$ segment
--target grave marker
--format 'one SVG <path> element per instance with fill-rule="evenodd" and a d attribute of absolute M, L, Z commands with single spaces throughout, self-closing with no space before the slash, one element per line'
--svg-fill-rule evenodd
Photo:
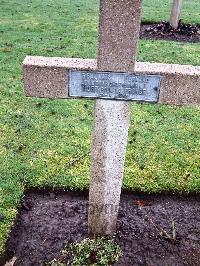
<path fill-rule="evenodd" d="M 173 0 L 171 15 L 170 20 L 170 24 L 172 25 L 173 29 L 177 29 L 178 27 L 178 25 L 180 17 L 182 4 L 182 0 Z"/>
<path fill-rule="evenodd" d="M 95 109 L 93 131 L 92 160 L 92 170 L 89 193 L 89 212 L 88 221 L 89 233 L 92 235 L 111 235 L 115 233 L 120 196 L 124 169 L 124 165 L 128 135 L 129 122 L 130 118 L 130 103 L 126 101 L 116 101 L 99 99 L 95 103 Z M 139 36 L 140 24 L 141 0 L 127 0 L 123 1 L 107 0 L 102 0 L 100 4 L 99 37 L 99 42 L 97 64 L 98 70 L 105 71 L 124 72 L 134 73 L 137 44 Z"/>
<path fill-rule="evenodd" d="M 24 84 L 26 95 L 33 97 L 60 98 L 103 98 L 96 100 L 95 105 L 93 135 L 91 179 L 89 195 L 89 214 L 88 219 L 89 231 L 90 235 L 111 235 L 115 233 L 117 217 L 121 191 L 130 115 L 130 100 L 187 105 L 200 105 L 200 67 L 174 65 L 151 63 L 135 63 L 137 42 L 139 37 L 141 2 L 137 0 L 100 0 L 99 48 L 97 61 L 88 59 L 47 58 L 30 56 L 26 57 L 23 64 L 24 72 Z"/>

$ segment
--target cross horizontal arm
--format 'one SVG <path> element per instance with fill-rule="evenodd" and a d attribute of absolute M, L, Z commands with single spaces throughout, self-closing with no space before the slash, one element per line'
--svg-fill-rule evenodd
<path fill-rule="evenodd" d="M 26 96 L 42 98 L 72 98 L 68 96 L 69 75 L 69 70 L 97 70 L 97 64 L 96 60 L 90 59 L 74 59 L 50 57 L 31 56 L 27 56 L 23 62 L 24 80 L 24 85 Z M 161 83 L 160 94 L 158 103 L 162 104 L 179 105 L 200 105 L 200 67 L 188 65 L 164 64 L 158 63 L 137 62 L 135 66 L 135 74 L 147 74 L 153 75 L 157 74 L 163 76 Z"/>

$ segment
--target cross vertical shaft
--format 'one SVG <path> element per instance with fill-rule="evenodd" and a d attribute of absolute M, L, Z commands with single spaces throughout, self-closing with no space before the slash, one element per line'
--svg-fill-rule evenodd
<path fill-rule="evenodd" d="M 89 197 L 89 215 L 88 219 L 89 233 L 94 236 L 99 235 L 111 235 L 115 234 L 119 203 L 124 169 L 124 165 L 128 133 L 130 114 L 130 103 L 122 101 L 100 100 L 96 100 L 95 106 L 93 135 L 91 179 Z M 103 71 L 126 72 L 134 72 L 135 61 L 140 25 L 141 0 L 100 0 L 99 44 L 98 55 L 98 70 Z"/>

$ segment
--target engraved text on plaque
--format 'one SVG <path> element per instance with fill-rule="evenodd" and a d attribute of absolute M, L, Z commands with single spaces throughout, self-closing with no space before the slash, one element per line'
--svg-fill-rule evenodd
<path fill-rule="evenodd" d="M 128 100 L 150 102 L 156 102 L 158 101 L 160 86 L 161 79 L 162 77 L 158 75 L 139 75 L 123 73 L 104 72 L 84 71 L 70 71 L 69 96 L 74 97 L 99 98 L 109 99 Z"/>

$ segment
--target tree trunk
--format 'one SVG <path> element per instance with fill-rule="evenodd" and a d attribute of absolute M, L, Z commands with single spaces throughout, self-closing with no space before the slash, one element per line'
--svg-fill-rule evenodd
<path fill-rule="evenodd" d="M 180 17 L 182 4 L 182 0 L 173 0 L 173 3 L 171 15 L 170 23 L 174 29 L 177 29 L 178 28 L 178 24 Z"/>

